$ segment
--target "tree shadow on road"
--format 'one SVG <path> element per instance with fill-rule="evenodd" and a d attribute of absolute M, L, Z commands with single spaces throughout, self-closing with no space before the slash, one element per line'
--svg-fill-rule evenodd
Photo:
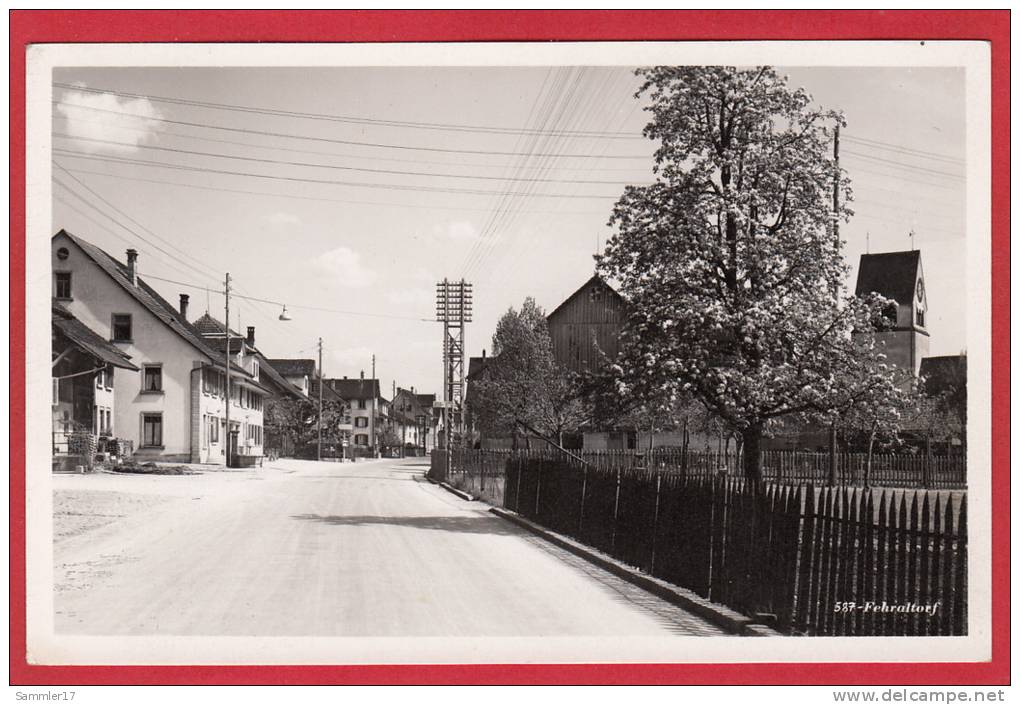
<path fill-rule="evenodd" d="M 521 535 L 521 531 L 504 521 L 494 517 L 482 515 L 474 516 L 407 516 L 343 515 L 293 514 L 292 519 L 317 522 L 337 526 L 359 526 L 384 525 L 459 533 L 505 535 Z"/>

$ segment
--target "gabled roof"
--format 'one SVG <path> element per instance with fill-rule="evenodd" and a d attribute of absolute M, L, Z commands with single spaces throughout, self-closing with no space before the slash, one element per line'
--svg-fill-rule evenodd
<path fill-rule="evenodd" d="M 137 287 L 131 283 L 127 266 L 117 260 L 100 248 L 62 229 L 54 237 L 63 234 L 73 242 L 91 259 L 131 296 L 153 315 L 204 355 L 214 359 L 215 353 L 204 341 L 200 333 L 169 303 L 139 277 Z"/>
<path fill-rule="evenodd" d="M 920 250 L 871 254 L 865 254 L 861 256 L 857 279 L 856 295 L 860 296 L 875 293 L 894 300 L 899 304 L 906 305 L 910 303 L 914 295 L 920 264 Z"/>
<path fill-rule="evenodd" d="M 333 379 L 327 378 L 326 382 L 330 386 L 344 398 L 350 400 L 379 398 L 381 395 L 379 381 L 376 379 L 349 379 L 345 378 L 341 379 Z"/>
<path fill-rule="evenodd" d="M 436 399 L 436 394 L 416 394 L 417 399 L 420 405 L 424 408 L 432 408 L 434 403 Z"/>
<path fill-rule="evenodd" d="M 265 382 L 266 380 L 270 382 L 281 391 L 298 399 L 306 399 L 307 397 L 294 385 L 285 379 L 261 353 L 257 353 L 257 358 L 259 362 L 260 379 Z"/>
<path fill-rule="evenodd" d="M 468 376 L 467 374 L 468 379 L 477 379 L 492 361 L 493 357 L 488 357 L 485 356 L 481 357 L 469 357 Z"/>
<path fill-rule="evenodd" d="M 269 364 L 273 366 L 283 377 L 305 376 L 314 377 L 316 370 L 316 364 L 314 360 L 310 359 L 268 359 Z"/>
<path fill-rule="evenodd" d="M 130 357 L 121 351 L 85 325 L 64 308 L 54 305 L 52 309 L 52 328 L 66 338 L 79 349 L 103 363 L 130 370 L 136 371 L 140 369 L 129 361 Z"/>
<path fill-rule="evenodd" d="M 223 336 L 225 328 L 224 324 L 207 312 L 192 323 L 192 325 L 202 336 Z M 231 330 L 231 337 L 242 337 L 236 331 Z"/>
<path fill-rule="evenodd" d="M 583 295 L 590 290 L 594 285 L 603 288 L 622 303 L 624 301 L 623 297 L 598 274 L 595 274 L 562 302 L 551 312 L 547 314 L 546 319 L 550 320 L 573 300 L 580 295 Z"/>
<path fill-rule="evenodd" d="M 322 396 L 324 401 L 332 401 L 346 404 L 346 399 L 329 385 L 329 380 L 326 380 L 326 384 L 322 385 Z M 309 386 L 309 399 L 313 400 L 317 400 L 319 395 L 320 379 L 314 376 L 310 381 Z"/>

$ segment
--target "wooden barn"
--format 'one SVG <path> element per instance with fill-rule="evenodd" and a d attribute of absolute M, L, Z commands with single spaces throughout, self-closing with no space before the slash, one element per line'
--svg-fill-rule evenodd
<path fill-rule="evenodd" d="M 618 354 L 620 335 L 626 316 L 624 299 L 596 273 L 546 317 L 556 361 L 564 367 L 578 373 L 598 367 L 603 361 L 603 353 L 612 360 Z"/>

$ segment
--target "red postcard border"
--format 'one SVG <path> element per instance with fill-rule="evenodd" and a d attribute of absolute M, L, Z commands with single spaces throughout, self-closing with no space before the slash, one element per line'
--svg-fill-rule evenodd
<path fill-rule="evenodd" d="M 114 11 L 10 11 L 10 683 L 21 685 L 78 684 L 528 684 L 810 684 L 875 685 L 898 684 L 988 685 L 1009 684 L 1010 629 L 1009 600 L 1010 479 L 1009 474 L 1009 185 L 1009 95 L 1010 19 L 1008 10 L 810 11 L 597 11 L 593 10 L 507 11 Z M 982 40 L 991 44 L 992 82 L 992 465 L 992 660 L 981 663 L 849 663 L 474 665 L 256 666 L 38 666 L 26 662 L 25 567 L 25 63 L 27 47 L 34 43 L 160 42 L 346 42 L 808 40 Z"/>

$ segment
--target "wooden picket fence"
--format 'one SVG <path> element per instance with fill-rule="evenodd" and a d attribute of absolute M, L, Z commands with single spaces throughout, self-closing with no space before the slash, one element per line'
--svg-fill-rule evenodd
<path fill-rule="evenodd" d="M 653 469 L 661 473 L 713 477 L 743 477 L 742 458 L 738 453 L 681 451 L 672 447 L 647 451 L 623 450 L 601 451 L 570 451 L 575 458 L 597 469 L 614 470 Z M 966 460 L 965 455 L 935 456 L 900 454 L 874 454 L 871 460 L 870 487 L 922 488 L 929 489 L 965 489 L 967 485 Z M 555 460 L 566 456 L 558 450 L 475 450 L 453 449 L 451 470 L 445 472 L 446 453 L 434 452 L 432 456 L 433 473 L 442 473 L 445 480 L 476 495 L 491 495 L 497 504 L 501 501 L 496 484 L 511 453 L 524 457 Z M 763 478 L 770 483 L 795 485 L 807 483 L 827 484 L 830 479 L 830 454 L 793 451 L 763 451 L 762 456 Z M 836 457 L 835 483 L 842 486 L 864 486 L 868 456 L 863 453 L 838 453 Z"/>
<path fill-rule="evenodd" d="M 453 459 L 454 470 L 443 478 L 555 531 L 577 539 L 642 570 L 750 615 L 789 634 L 830 635 L 961 635 L 967 633 L 967 515 L 965 491 L 873 489 L 768 483 L 757 486 L 727 475 L 666 471 L 657 467 L 624 466 L 617 455 L 605 454 L 601 466 L 556 453 L 470 451 Z"/>

